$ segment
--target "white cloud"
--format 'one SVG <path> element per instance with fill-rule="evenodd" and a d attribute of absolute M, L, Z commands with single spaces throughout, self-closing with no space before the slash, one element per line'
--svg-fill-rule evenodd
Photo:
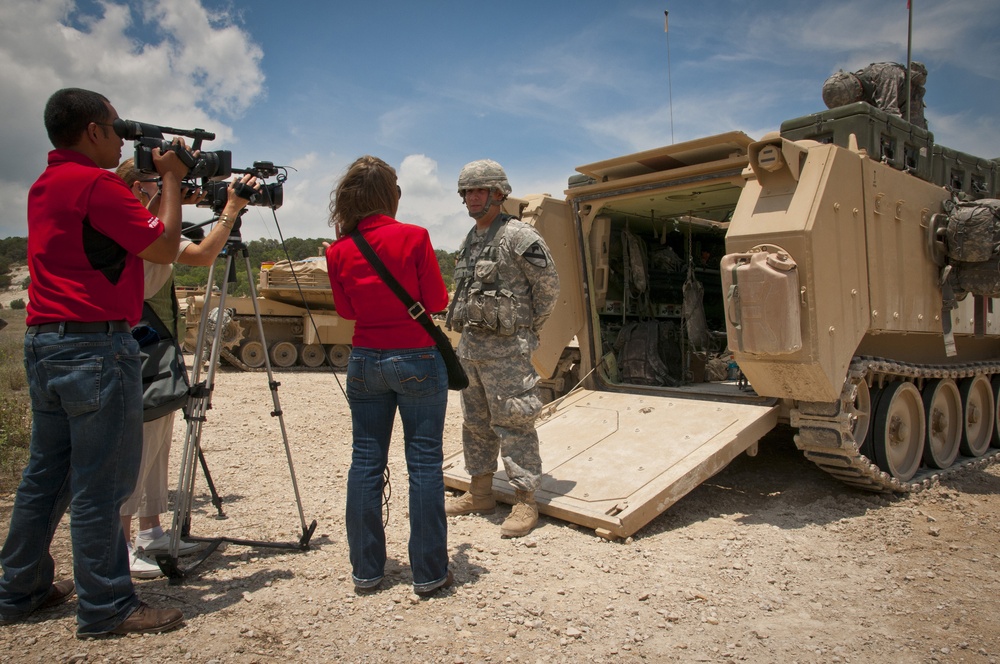
<path fill-rule="evenodd" d="M 451 181 L 443 182 L 439 176 L 437 162 L 424 154 L 406 155 L 397 171 L 399 183 L 403 192 L 397 217 L 402 221 L 419 225 L 428 229 L 435 249 L 456 250 L 471 226 L 471 222 Z"/>
<path fill-rule="evenodd" d="M 109 98 L 123 117 L 144 122 L 187 129 L 199 127 L 216 133 L 216 141 L 204 144 L 205 149 L 216 149 L 233 138 L 233 130 L 224 118 L 235 118 L 263 93 L 262 52 L 226 15 L 209 16 L 196 0 L 180 0 L 123 4 L 107 1 L 98 4 L 94 14 L 80 15 L 78 4 L 69 0 L 35 0 L 0 4 L 0 111 L 4 120 L 0 131 L 5 157 L 0 163 L 0 237 L 24 234 L 24 214 L 27 188 L 44 166 L 48 144 L 42 122 L 42 111 L 47 98 L 60 87 L 81 87 L 98 91 Z M 128 36 L 134 32 L 149 33 L 142 44 Z"/>
<path fill-rule="evenodd" d="M 406 185 L 406 197 L 413 196 L 417 198 L 435 198 L 444 197 L 445 189 L 438 176 L 438 164 L 433 160 L 422 154 L 408 156 L 404 158 L 398 172 L 398 179 L 401 186 Z"/>

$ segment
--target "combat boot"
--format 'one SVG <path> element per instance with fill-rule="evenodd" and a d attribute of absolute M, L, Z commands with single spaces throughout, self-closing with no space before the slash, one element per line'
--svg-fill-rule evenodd
<path fill-rule="evenodd" d="M 453 516 L 468 514 L 472 513 L 491 514 L 495 511 L 496 505 L 492 490 L 493 473 L 471 476 L 471 483 L 469 491 L 459 497 L 450 497 L 446 499 L 445 506 L 446 515 Z"/>
<path fill-rule="evenodd" d="M 538 522 L 538 513 L 533 491 L 515 490 L 515 503 L 510 514 L 501 526 L 501 535 L 505 537 L 520 537 L 529 533 Z"/>

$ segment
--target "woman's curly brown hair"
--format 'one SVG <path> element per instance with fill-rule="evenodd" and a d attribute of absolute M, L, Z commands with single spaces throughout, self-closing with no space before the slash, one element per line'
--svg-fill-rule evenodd
<path fill-rule="evenodd" d="M 383 214 L 394 218 L 398 208 L 399 192 L 395 170 L 381 159 L 370 155 L 365 155 L 353 162 L 338 183 L 331 196 L 329 225 L 338 229 L 338 235 L 342 237 L 354 231 L 361 220 L 374 214 Z"/>

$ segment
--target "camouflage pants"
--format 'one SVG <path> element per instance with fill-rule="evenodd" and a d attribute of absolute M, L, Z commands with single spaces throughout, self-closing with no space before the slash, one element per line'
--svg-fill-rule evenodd
<path fill-rule="evenodd" d="M 496 472 L 498 453 L 502 460 L 508 479 L 516 489 L 534 491 L 540 484 L 542 471 L 538 440 L 534 423 L 542 405 L 537 388 L 538 376 L 530 362 L 530 355 L 477 360 L 462 359 L 469 378 L 469 387 L 462 391 L 463 423 L 463 448 L 467 472 L 472 475 Z"/>

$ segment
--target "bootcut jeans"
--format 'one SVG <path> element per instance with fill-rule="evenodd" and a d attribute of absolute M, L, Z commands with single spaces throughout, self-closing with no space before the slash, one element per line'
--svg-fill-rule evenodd
<path fill-rule="evenodd" d="M 442 437 L 447 404 L 447 370 L 437 347 L 387 350 L 354 347 L 349 359 L 346 391 L 352 414 L 353 436 L 352 461 L 348 476 L 346 511 L 346 524 L 354 584 L 359 588 L 374 588 L 383 578 L 387 554 L 382 512 L 383 480 L 395 415 L 398 410 L 402 424 L 409 483 L 410 534 L 408 551 L 415 592 L 430 590 L 444 583 L 448 572 L 447 531 L 444 498 Z"/>
<path fill-rule="evenodd" d="M 24 362 L 28 380 L 33 419 L 29 459 L 16 494 L 6 541 L 0 553 L 4 576 L 0 580 L 0 616 L 12 621 L 27 616 L 46 599 L 54 578 L 54 561 L 49 550 L 56 526 L 69 508 L 74 577 L 78 596 L 78 635 L 99 634 L 115 629 L 140 604 L 131 582 L 128 556 L 118 510 L 133 491 L 141 457 L 142 425 L 142 392 L 139 346 L 129 332 L 79 333 L 27 333 L 24 340 Z"/>

